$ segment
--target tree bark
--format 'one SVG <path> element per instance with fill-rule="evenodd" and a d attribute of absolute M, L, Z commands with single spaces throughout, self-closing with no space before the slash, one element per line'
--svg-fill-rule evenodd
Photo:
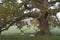
<path fill-rule="evenodd" d="M 47 19 L 48 13 L 46 13 L 39 18 L 40 24 L 40 31 L 37 32 L 36 35 L 50 35 L 51 34 L 49 29 L 48 20 Z"/>
<path fill-rule="evenodd" d="M 39 34 L 48 35 L 50 34 L 48 22 L 47 17 L 48 16 L 47 13 L 43 16 L 41 16 L 40 23 L 41 26 L 40 31 L 41 33 Z"/>
<path fill-rule="evenodd" d="M 1 36 L 1 31 L 0 31 L 0 36 Z M 0 29 L 1 30 L 1 29 Z"/>

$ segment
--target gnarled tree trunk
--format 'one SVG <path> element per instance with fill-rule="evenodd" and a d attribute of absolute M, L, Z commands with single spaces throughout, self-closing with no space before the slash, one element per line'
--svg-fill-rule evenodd
<path fill-rule="evenodd" d="M 51 34 L 49 28 L 48 22 L 47 18 L 49 14 L 48 5 L 48 0 L 41 0 L 41 5 L 42 5 L 40 9 L 41 10 L 41 14 L 42 14 L 40 18 L 39 17 L 40 25 L 40 31 L 35 34 L 38 35 L 50 35 Z"/>
<path fill-rule="evenodd" d="M 46 13 L 39 18 L 40 24 L 40 31 L 37 32 L 36 35 L 50 35 L 51 34 L 49 29 L 48 20 L 47 19 L 48 13 Z"/>

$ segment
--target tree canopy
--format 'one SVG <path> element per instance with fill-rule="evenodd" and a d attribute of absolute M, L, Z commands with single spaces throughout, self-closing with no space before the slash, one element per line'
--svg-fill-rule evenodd
<path fill-rule="evenodd" d="M 59 12 L 60 12 L 60 5 L 59 7 L 60 3 L 60 0 L 49 0 L 51 1 L 45 0 L 20 0 L 23 2 L 19 3 L 18 4 L 17 0 L 3 0 L 2 3 L 2 5 L 0 5 L 0 30 L 1 32 L 8 29 L 8 28 L 16 23 L 17 25 L 18 23 L 17 22 L 21 21 L 21 20 L 26 18 L 24 17 L 30 18 L 28 17 L 37 18 L 35 19 L 39 20 L 39 25 L 41 26 L 39 26 L 41 31 L 36 33 L 39 33 L 40 35 L 44 34 L 42 35 L 48 34 L 49 35 L 50 34 L 49 27 L 49 21 L 50 23 L 49 18 L 51 15 L 55 15 L 56 17 L 56 13 Z M 56 8 L 55 4 L 57 2 L 59 2 L 59 4 Z M 56 9 L 51 9 L 51 6 L 54 6 L 55 8 Z M 54 23 L 57 23 L 55 21 L 57 20 L 55 20 Z M 50 20 L 51 20 L 51 19 L 50 18 Z M 3 30 L 3 28 L 4 28 L 4 29 Z"/>

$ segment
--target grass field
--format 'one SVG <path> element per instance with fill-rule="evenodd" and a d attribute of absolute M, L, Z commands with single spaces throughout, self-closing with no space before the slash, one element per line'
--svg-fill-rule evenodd
<path fill-rule="evenodd" d="M 13 35 L 11 36 L 2 36 L 1 35 L 0 40 L 60 40 L 60 36 L 39 36 L 33 37 L 25 36 Z"/>
<path fill-rule="evenodd" d="M 38 36 L 34 37 L 26 36 L 21 36 L 20 34 L 20 30 L 18 29 L 15 28 L 17 27 L 13 27 L 9 28 L 9 29 L 10 30 L 2 32 L 2 35 L 0 36 L 0 40 L 60 40 L 60 35 L 59 37 L 60 33 L 60 28 L 55 28 L 52 30 L 51 31 L 54 36 Z M 35 30 L 29 29 L 31 30 L 25 31 L 26 33 L 34 31 Z M 57 35 L 59 36 L 56 36 Z"/>

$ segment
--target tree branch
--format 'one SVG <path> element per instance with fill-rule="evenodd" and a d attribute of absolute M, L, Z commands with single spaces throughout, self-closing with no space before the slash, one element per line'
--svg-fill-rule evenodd
<path fill-rule="evenodd" d="M 60 8 L 56 9 L 53 9 L 51 10 L 53 15 L 56 15 L 59 11 L 60 13 Z"/>
<path fill-rule="evenodd" d="M 33 17 L 34 18 L 39 17 L 40 13 L 26 13 L 28 14 L 23 14 L 17 18 L 16 17 L 15 21 L 10 21 L 9 24 L 9 26 L 2 30 L 0 30 L 0 32 L 5 31 L 3 30 L 8 30 L 10 26 L 12 26 L 15 22 L 19 21 L 28 16 L 29 17 Z M 8 24 L 7 22 L 6 24 L 4 24 L 5 27 L 7 23 Z"/>

